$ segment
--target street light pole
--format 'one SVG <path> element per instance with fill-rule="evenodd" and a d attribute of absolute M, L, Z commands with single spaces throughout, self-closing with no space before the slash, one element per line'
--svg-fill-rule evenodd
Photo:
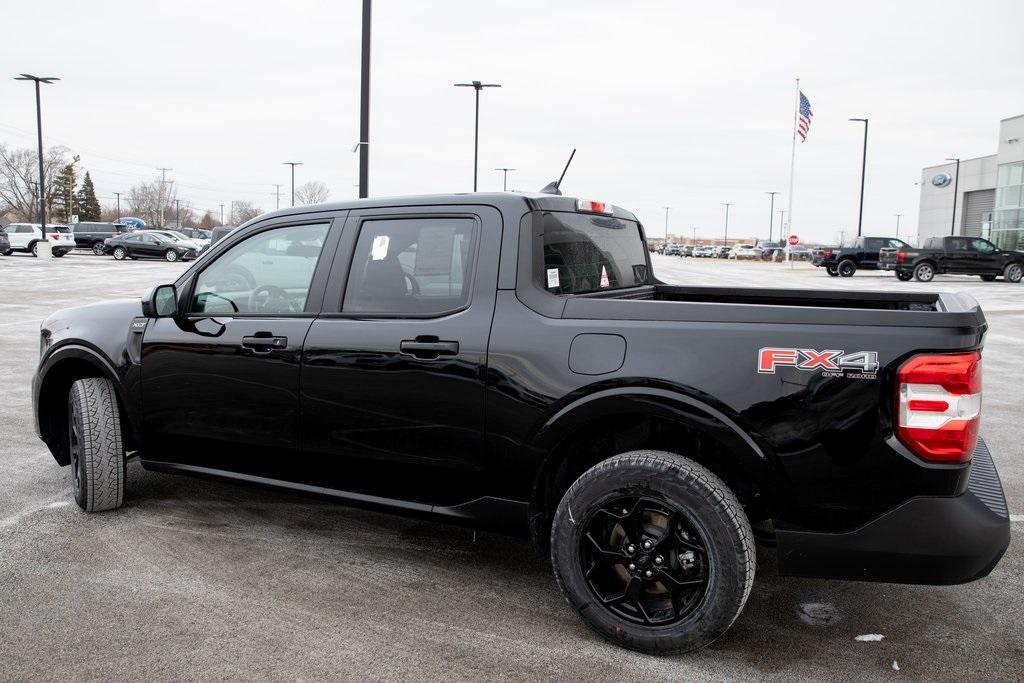
<path fill-rule="evenodd" d="M 770 195 L 770 202 L 769 225 L 769 237 L 768 242 L 770 243 L 772 239 L 773 224 L 774 214 L 774 196 L 780 193 L 775 191 L 765 192 Z"/>
<path fill-rule="evenodd" d="M 784 220 L 786 212 L 785 210 L 779 210 L 778 212 L 780 215 L 780 243 L 784 238 L 783 232 L 785 223 Z"/>
<path fill-rule="evenodd" d="M 951 236 L 957 234 L 955 233 L 956 219 L 956 213 L 958 194 L 958 186 L 960 163 L 961 162 L 960 158 L 948 158 L 945 160 L 956 161 L 956 168 L 954 186 L 953 209 L 951 219 Z"/>
<path fill-rule="evenodd" d="M 696 235 L 697 227 L 693 226 L 692 228 L 693 236 L 692 240 L 694 248 L 696 245 Z"/>
<path fill-rule="evenodd" d="M 724 237 L 723 246 L 727 246 L 728 236 L 728 229 L 729 207 L 735 204 L 732 203 L 722 203 L 723 206 L 725 206 L 725 233 Z"/>
<path fill-rule="evenodd" d="M 121 192 L 114 192 L 116 198 L 117 208 L 117 218 L 119 221 L 121 217 L 120 204 L 120 200 Z"/>
<path fill-rule="evenodd" d="M 668 241 L 668 221 L 670 206 L 664 206 L 665 214 L 665 236 L 666 244 Z"/>
<path fill-rule="evenodd" d="M 863 122 L 864 126 L 864 133 L 862 159 L 862 167 L 860 193 L 860 201 L 858 223 L 858 237 L 862 236 L 862 228 L 863 210 L 866 164 L 866 156 L 868 133 L 868 126 L 869 120 L 866 118 L 850 118 L 849 121 Z"/>
<path fill-rule="evenodd" d="M 507 176 L 508 172 L 518 170 L 514 168 L 501 167 L 493 169 L 495 170 L 503 172 L 503 192 L 507 191 Z"/>
<path fill-rule="evenodd" d="M 291 168 L 291 206 L 295 206 L 295 167 L 298 165 L 303 165 L 303 162 L 282 162 L 283 165 L 289 165 Z"/>
<path fill-rule="evenodd" d="M 473 191 L 477 192 L 478 149 L 479 135 L 479 104 L 480 92 L 483 88 L 494 87 L 501 87 L 500 84 L 483 83 L 477 79 L 469 83 L 456 83 L 454 87 L 473 87 L 475 91 L 475 116 L 474 139 L 474 159 L 473 182 Z"/>
<path fill-rule="evenodd" d="M 900 220 L 903 214 L 899 213 L 893 214 L 896 218 L 896 232 L 895 236 L 898 240 L 899 236 L 900 224 Z"/>
<path fill-rule="evenodd" d="M 371 0 L 363 0 L 362 7 L 361 83 L 360 115 L 359 174 L 359 198 L 368 198 L 369 141 L 369 110 L 370 88 L 371 26 Z M 294 206 L 294 196 L 291 204 Z"/>
<path fill-rule="evenodd" d="M 60 79 L 56 77 L 39 77 L 28 74 L 22 74 L 14 80 L 34 81 L 37 116 L 37 131 L 39 176 L 39 187 L 40 219 L 41 228 L 45 233 L 46 225 L 46 219 L 45 215 L 46 203 L 43 143 L 41 123 L 41 100 L 40 83 L 50 84 Z"/>

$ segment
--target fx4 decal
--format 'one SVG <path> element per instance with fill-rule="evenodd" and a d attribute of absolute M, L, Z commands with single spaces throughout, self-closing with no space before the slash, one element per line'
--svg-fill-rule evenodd
<path fill-rule="evenodd" d="M 778 367 L 794 367 L 799 370 L 820 372 L 825 376 L 842 376 L 854 378 L 874 379 L 879 368 L 878 351 L 861 351 L 848 353 L 842 350 L 822 350 L 794 348 L 766 347 L 759 350 L 757 368 L 758 374 L 775 374 Z"/>

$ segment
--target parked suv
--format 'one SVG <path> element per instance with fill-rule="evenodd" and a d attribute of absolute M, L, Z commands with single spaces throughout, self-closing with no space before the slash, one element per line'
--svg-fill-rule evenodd
<path fill-rule="evenodd" d="M 40 224 L 28 223 L 12 223 L 6 228 L 9 244 L 4 256 L 16 251 L 30 253 L 34 256 L 38 256 L 38 243 L 46 241 L 51 243 L 53 257 L 61 257 L 75 248 L 75 241 L 69 226 L 48 224 L 45 235 L 42 230 Z"/>
<path fill-rule="evenodd" d="M 104 255 L 103 241 L 130 231 L 129 226 L 118 223 L 94 222 L 80 222 L 71 226 L 76 247 L 82 249 L 87 249 L 98 255 Z"/>

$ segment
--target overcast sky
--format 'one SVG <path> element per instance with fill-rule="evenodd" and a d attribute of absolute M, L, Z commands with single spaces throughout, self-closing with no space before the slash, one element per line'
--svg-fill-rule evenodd
<path fill-rule="evenodd" d="M 892 234 L 896 213 L 903 213 L 903 232 L 916 233 L 920 169 L 950 156 L 969 157 L 995 153 L 999 119 L 1024 113 L 1024 2 L 720 2 L 469 2 L 377 0 L 374 7 L 370 195 L 468 191 L 472 182 L 473 92 L 451 84 L 480 78 L 504 87 L 483 92 L 481 108 L 480 190 L 501 190 L 500 166 L 515 167 L 509 187 L 533 191 L 556 178 L 572 146 L 579 150 L 563 186 L 565 193 L 610 201 L 638 213 L 652 235 L 663 234 L 664 206 L 670 204 L 670 231 L 721 236 L 725 202 L 731 202 L 730 235 L 767 237 L 770 190 L 780 191 L 775 209 L 786 209 L 795 76 L 813 105 L 814 117 L 807 143 L 798 144 L 792 230 L 806 240 L 831 240 L 841 229 L 856 230 L 862 128 L 848 117 L 871 117 L 864 224 L 868 234 Z M 358 138 L 360 2 L 36 2 L 7 7 L 0 60 L 7 70 L 63 78 L 44 92 L 44 137 L 81 155 L 103 198 L 158 176 L 157 166 L 171 167 L 181 195 L 203 210 L 240 198 L 274 209 L 273 184 L 290 182 L 285 161 L 302 161 L 296 181 L 323 180 L 338 200 L 356 196 L 357 158 L 349 149 Z M 1 79 L 0 140 L 19 146 L 34 146 L 34 103 L 29 83 Z"/>

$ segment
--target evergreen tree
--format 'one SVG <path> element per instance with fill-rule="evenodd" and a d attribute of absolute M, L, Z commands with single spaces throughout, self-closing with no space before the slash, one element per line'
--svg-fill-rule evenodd
<path fill-rule="evenodd" d="M 203 229 L 211 229 L 217 225 L 212 213 L 213 212 L 207 211 L 203 216 L 198 226 Z"/>
<path fill-rule="evenodd" d="M 49 215 L 52 215 L 52 221 L 56 223 L 69 223 L 78 208 L 77 198 L 74 188 L 77 183 L 76 174 L 73 164 L 67 164 L 56 177 L 48 189 L 49 201 Z"/>
<path fill-rule="evenodd" d="M 89 172 L 87 171 L 77 195 L 78 205 L 78 215 L 80 221 L 96 221 L 100 220 L 101 210 Z"/>

